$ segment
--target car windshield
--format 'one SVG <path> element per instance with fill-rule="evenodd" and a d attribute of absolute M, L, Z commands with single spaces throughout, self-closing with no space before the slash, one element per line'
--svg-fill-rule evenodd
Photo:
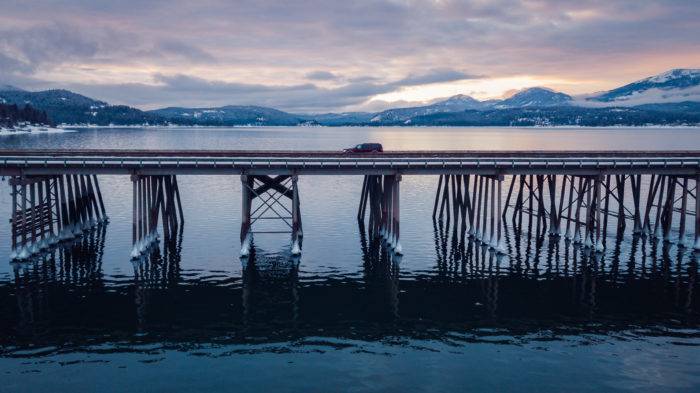
<path fill-rule="evenodd" d="M 360 149 L 364 147 L 363 146 L 362 144 L 358 144 L 356 147 L 356 149 Z"/>

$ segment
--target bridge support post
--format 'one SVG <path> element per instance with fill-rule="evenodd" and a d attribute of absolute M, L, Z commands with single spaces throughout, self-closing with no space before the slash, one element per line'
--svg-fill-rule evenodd
<path fill-rule="evenodd" d="M 655 174 L 652 174 L 650 180 L 645 209 L 644 210 L 644 214 L 642 222 L 642 229 L 641 233 L 646 235 L 651 234 L 651 221 L 650 217 L 654 199 L 659 186 L 660 181 Z M 641 174 L 638 181 L 638 187 L 641 187 Z"/>
<path fill-rule="evenodd" d="M 523 210 L 524 202 L 523 195 L 525 183 L 525 175 L 520 175 L 518 191 L 518 196 L 517 196 L 514 208 L 513 217 L 512 221 L 514 228 L 517 227 L 517 230 L 520 231 L 522 230 L 522 226 Z"/>
<path fill-rule="evenodd" d="M 695 239 L 694 250 L 700 250 L 700 173 L 696 177 L 695 200 Z"/>
<path fill-rule="evenodd" d="M 381 237 L 385 240 L 389 239 L 389 234 L 390 230 L 389 225 L 389 220 L 390 208 L 389 210 L 390 197 L 392 190 L 392 185 L 390 180 L 388 176 L 381 177 L 383 186 L 383 191 L 381 203 L 381 226 L 380 233 Z"/>
<path fill-rule="evenodd" d="M 249 255 L 251 249 L 252 235 L 250 234 L 251 222 L 251 205 L 252 199 L 251 194 L 252 184 L 252 178 L 245 175 L 241 175 L 241 184 L 242 194 L 241 198 L 242 204 L 242 214 L 240 235 L 241 247 L 240 255 L 245 257 Z"/>
<path fill-rule="evenodd" d="M 382 176 L 378 175 L 366 175 L 365 180 L 366 185 L 365 192 L 365 200 L 364 204 L 361 204 L 358 214 L 361 224 L 364 225 L 365 213 L 365 208 L 369 207 L 368 233 L 371 238 L 377 238 L 382 237 L 383 213 L 383 208 L 385 197 L 384 180 Z"/>
<path fill-rule="evenodd" d="M 60 175 L 55 179 L 58 183 L 58 199 L 57 201 L 60 205 L 60 228 L 58 231 L 58 237 L 60 241 L 68 239 L 72 237 L 71 222 L 72 222 L 70 214 L 68 198 L 66 193 L 65 186 L 64 175 Z"/>
<path fill-rule="evenodd" d="M 675 197 L 676 183 L 676 178 L 673 176 L 668 176 L 668 186 L 667 197 L 666 202 L 664 206 L 663 233 L 663 238 L 664 242 L 671 243 L 671 229 L 673 220 L 674 208 Z"/>
<path fill-rule="evenodd" d="M 400 189 L 401 175 L 392 175 L 393 181 L 393 190 L 392 195 L 393 199 L 392 203 L 393 211 L 392 209 L 393 239 L 392 244 L 395 254 L 400 255 L 402 254 L 402 247 L 400 243 Z"/>
<path fill-rule="evenodd" d="M 402 179 L 400 174 L 394 175 L 366 175 L 363 184 L 363 193 L 358 210 L 358 219 L 364 227 L 365 211 L 369 206 L 369 216 L 368 231 L 370 236 L 375 238 L 380 237 L 386 241 L 386 245 L 397 255 L 401 255 L 403 251 L 400 239 L 400 183 Z M 440 193 L 438 189 L 434 209 L 437 214 L 437 204 Z M 447 212 L 449 218 L 450 212 L 449 208 Z M 444 200 L 445 203 L 450 203 Z"/>
<path fill-rule="evenodd" d="M 481 240 L 483 246 L 489 246 L 491 240 L 490 236 L 489 227 L 489 211 L 490 187 L 491 179 L 484 177 L 484 186 L 485 186 L 483 198 L 483 213 L 482 230 L 481 232 L 482 236 Z"/>
<path fill-rule="evenodd" d="M 586 219 L 585 224 L 584 239 L 583 244 L 585 248 L 589 248 L 593 246 L 593 231 L 592 231 L 595 219 L 595 212 L 592 208 L 596 200 L 595 194 L 592 196 L 597 188 L 597 177 L 593 182 L 593 187 L 590 186 L 590 179 L 588 179 L 589 185 L 586 189 Z"/>
<path fill-rule="evenodd" d="M 644 230 L 641 213 L 641 175 L 630 175 L 630 180 L 632 191 L 633 202 L 634 206 L 633 227 L 633 234 L 638 235 L 643 234 Z M 649 187 L 653 189 L 653 181 Z"/>
<path fill-rule="evenodd" d="M 98 224 L 100 220 L 95 220 L 91 209 L 97 205 L 94 194 L 88 191 L 93 187 L 88 187 L 87 176 L 83 175 L 50 175 L 48 176 L 15 176 L 10 179 L 12 199 L 11 230 L 12 244 L 11 259 L 24 260 L 47 249 L 62 240 L 66 240 L 79 235 Z M 74 187 L 82 187 L 79 194 L 73 194 Z M 95 177 L 95 186 L 99 187 Z"/>
<path fill-rule="evenodd" d="M 497 237 L 495 250 L 500 254 L 505 254 L 506 250 L 505 243 L 503 235 L 503 217 L 504 213 L 502 207 L 502 186 L 504 178 L 501 174 L 498 179 L 498 185 L 497 207 L 498 211 L 497 216 L 497 228 L 496 235 Z M 508 201 L 510 198 L 510 192 L 509 190 Z M 513 187 L 511 182 L 511 192 Z"/>
<path fill-rule="evenodd" d="M 135 174 L 131 175 L 132 187 L 132 248 L 131 255 L 132 259 L 137 259 L 145 255 L 150 248 L 160 240 L 158 229 L 159 220 L 162 218 L 164 241 L 168 242 L 176 238 L 179 225 L 183 221 L 181 204 L 174 186 L 176 179 L 174 175 L 142 175 Z M 97 201 L 94 208 L 97 209 Z"/>
<path fill-rule="evenodd" d="M 686 176 L 683 180 L 682 188 L 681 207 L 680 215 L 679 232 L 678 247 L 685 247 L 686 245 L 685 234 L 686 236 L 686 223 L 688 188 L 688 179 Z"/>
<path fill-rule="evenodd" d="M 569 191 L 567 207 L 566 209 L 567 213 L 567 220 L 565 236 L 566 240 L 572 240 L 573 236 L 570 230 L 570 226 L 572 221 L 573 206 L 574 200 L 573 201 L 574 189 L 574 177 L 570 175 L 569 182 Z"/>
<path fill-rule="evenodd" d="M 301 231 L 300 213 L 299 208 L 300 203 L 297 185 L 298 179 L 298 175 L 292 175 L 292 191 L 293 195 L 292 200 L 292 249 L 291 251 L 292 255 L 300 255 L 301 253 L 300 241 Z"/>
<path fill-rule="evenodd" d="M 301 240 L 303 236 L 303 229 L 300 206 L 300 199 L 298 191 L 298 177 L 294 175 L 269 176 L 265 175 L 244 175 L 241 178 L 242 199 L 241 240 L 241 257 L 247 257 L 252 251 L 253 233 L 291 233 L 291 251 L 294 256 L 301 254 Z M 258 231 L 253 231 L 253 225 L 259 220 L 280 220 L 290 229 L 285 231 L 276 230 L 270 231 L 266 230 Z M 291 207 L 281 201 L 284 197 L 291 202 Z M 254 201 L 259 201 L 258 206 L 254 207 Z"/>
<path fill-rule="evenodd" d="M 473 237 L 478 241 L 480 241 L 482 237 L 481 224 L 481 214 L 483 202 L 483 186 L 484 180 L 483 176 L 478 176 L 478 185 L 475 180 L 476 199 L 475 200 L 476 209 L 475 220 L 475 226 L 473 230 Z"/>
<path fill-rule="evenodd" d="M 623 236 L 626 225 L 625 200 L 625 193 L 626 175 L 616 175 L 617 195 L 618 206 L 617 229 L 618 236 Z"/>
<path fill-rule="evenodd" d="M 37 226 L 39 227 L 40 237 L 37 247 L 40 251 L 46 249 L 49 245 L 49 238 L 52 228 L 49 224 L 52 221 L 51 212 L 47 215 L 42 211 L 38 211 L 38 219 Z M 45 180 L 37 181 L 38 195 L 38 205 L 41 210 L 44 210 L 47 206 L 50 210 L 50 202 L 45 198 L 44 187 Z M 45 196 L 48 197 L 48 188 Z"/>
<path fill-rule="evenodd" d="M 580 230 L 580 220 L 581 210 L 583 203 L 584 192 L 584 188 L 587 187 L 587 179 L 585 182 L 583 178 L 579 178 L 578 189 L 576 193 L 577 200 L 576 201 L 576 208 L 574 222 L 574 230 L 573 241 L 575 244 L 579 244 L 582 242 Z"/>
<path fill-rule="evenodd" d="M 664 175 L 659 176 L 660 189 L 658 193 L 658 198 L 657 202 L 655 218 L 654 222 L 653 239 L 657 240 L 663 237 L 659 231 L 659 229 L 662 215 L 661 214 L 664 206 L 663 199 L 666 184 Z"/>
<path fill-rule="evenodd" d="M 490 225 L 489 240 L 488 244 L 490 248 L 495 250 L 497 247 L 497 242 L 495 226 L 496 226 L 496 206 L 495 201 L 497 192 L 496 187 L 497 182 L 495 178 L 491 178 L 490 181 L 491 185 L 490 210 Z M 498 182 L 500 186 L 500 181 L 498 181 Z"/>
<path fill-rule="evenodd" d="M 594 246 L 596 252 L 603 252 L 603 244 L 601 236 L 602 225 L 601 214 L 601 206 L 602 200 L 601 191 L 603 179 L 602 175 L 598 175 L 595 180 L 594 194 L 595 198 L 595 218 L 594 222 L 595 228 L 595 241 Z M 606 214 L 607 217 L 607 211 Z"/>

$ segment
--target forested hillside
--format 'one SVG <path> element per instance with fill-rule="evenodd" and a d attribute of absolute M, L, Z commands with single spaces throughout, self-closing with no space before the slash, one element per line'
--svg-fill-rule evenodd
<path fill-rule="evenodd" d="M 23 107 L 19 107 L 15 104 L 0 104 L 0 127 L 7 128 L 13 127 L 20 123 L 27 123 L 41 125 L 50 125 L 51 123 L 46 113 L 46 112 L 34 108 L 30 105 L 24 105 Z"/>

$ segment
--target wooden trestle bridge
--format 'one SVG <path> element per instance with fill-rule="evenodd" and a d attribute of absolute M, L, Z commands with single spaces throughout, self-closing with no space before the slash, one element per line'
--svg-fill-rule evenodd
<path fill-rule="evenodd" d="M 700 249 L 700 206 L 697 186 L 700 179 L 700 151 L 410 151 L 356 154 L 329 151 L 95 150 L 0 150 L 0 175 L 10 178 L 12 201 L 12 259 L 28 259 L 60 241 L 75 237 L 108 219 L 98 180 L 99 175 L 128 175 L 133 185 L 133 258 L 139 257 L 159 240 L 158 225 L 166 239 L 174 235 L 184 220 L 177 175 L 238 175 L 242 183 L 241 256 L 247 256 L 251 251 L 255 222 L 267 218 L 280 219 L 291 236 L 292 254 L 301 253 L 302 222 L 297 178 L 303 175 L 359 175 L 363 178 L 357 219 L 367 226 L 370 235 L 383 238 L 394 253 L 400 254 L 400 183 L 404 175 L 431 175 L 439 177 L 433 209 L 433 219 L 499 253 L 505 253 L 503 228 L 510 223 L 517 230 L 527 221 L 528 226 L 553 236 L 563 236 L 595 252 L 603 251 L 609 229 L 622 236 L 628 227 L 630 233 L 676 243 L 681 247 Z"/>

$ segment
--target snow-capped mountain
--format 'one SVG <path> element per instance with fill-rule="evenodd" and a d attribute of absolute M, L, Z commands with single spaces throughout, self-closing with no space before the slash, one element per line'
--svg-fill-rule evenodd
<path fill-rule="evenodd" d="M 148 124 L 204 125 L 211 126 L 258 125 L 277 125 L 281 126 L 310 125 L 340 126 L 349 125 L 495 125 L 578 125 L 599 126 L 622 125 L 700 125 L 700 69 L 676 69 L 598 94 L 578 97 L 574 100 L 567 94 L 540 87 L 526 89 L 506 99 L 480 101 L 466 95 L 457 95 L 428 105 L 390 109 L 379 112 L 355 112 L 312 114 L 294 114 L 267 107 L 238 105 L 209 108 L 188 108 L 174 107 L 145 111 L 122 105 L 113 105 L 66 90 L 25 91 L 13 86 L 0 85 L 0 103 L 32 106 L 45 112 L 53 123 L 110 125 Z"/>
<path fill-rule="evenodd" d="M 700 69 L 674 69 L 669 71 L 631 83 L 623 86 L 588 98 L 588 101 L 605 103 L 613 105 L 621 105 L 628 106 L 652 103 L 664 103 L 690 101 L 700 101 Z"/>
<path fill-rule="evenodd" d="M 469 109 L 480 109 L 484 107 L 484 103 L 464 94 L 460 94 L 451 97 L 446 100 L 438 102 L 429 106 L 429 107 L 450 109 L 452 111 L 461 111 Z"/>
<path fill-rule="evenodd" d="M 546 107 L 566 105 L 570 104 L 572 100 L 572 97 L 566 94 L 554 91 L 550 89 L 539 87 L 534 87 L 523 90 L 517 93 L 511 97 L 496 103 L 495 102 L 494 108 L 512 108 L 535 107 Z"/>
<path fill-rule="evenodd" d="M 407 121 L 412 118 L 418 116 L 422 116 L 437 113 L 457 112 L 471 109 L 476 110 L 484 109 L 487 105 L 469 96 L 460 94 L 451 97 L 447 99 L 430 105 L 414 107 L 389 109 L 379 113 L 372 117 L 371 122 L 377 123 L 386 122 L 398 122 Z"/>

